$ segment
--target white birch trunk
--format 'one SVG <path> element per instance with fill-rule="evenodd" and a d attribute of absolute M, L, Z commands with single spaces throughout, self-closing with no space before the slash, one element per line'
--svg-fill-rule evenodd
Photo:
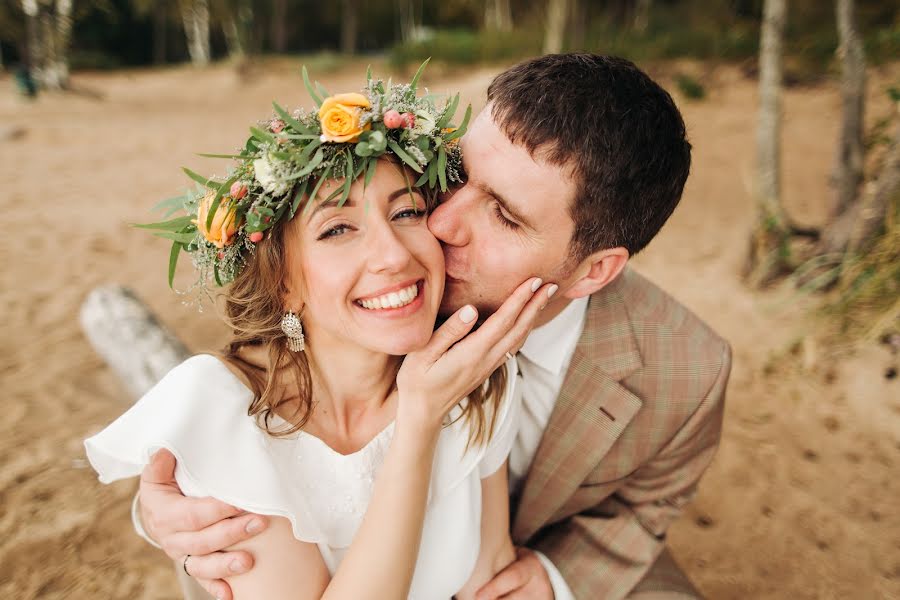
<path fill-rule="evenodd" d="M 567 18 L 569 14 L 569 0 L 548 0 L 547 11 L 547 26 L 545 32 L 544 44 L 543 49 L 544 54 L 554 54 L 562 51 L 566 32 Z"/>
<path fill-rule="evenodd" d="M 789 238 L 789 232 L 781 201 L 780 169 L 781 159 L 781 102 L 783 79 L 783 38 L 786 13 L 786 0 L 765 0 L 761 37 L 759 87 L 760 103 L 757 133 L 757 174 L 756 178 L 757 220 L 751 235 L 750 246 L 745 272 L 751 285 L 755 287 L 763 287 L 783 273 L 787 265 L 786 248 Z"/>
<path fill-rule="evenodd" d="M 831 210 L 832 216 L 840 215 L 855 201 L 863 176 L 864 156 L 863 135 L 863 128 L 866 75 L 865 57 L 861 39 L 856 24 L 854 0 L 836 0 L 836 13 L 840 42 L 838 53 L 842 68 L 841 90 L 842 94 L 842 121 L 831 181 L 834 193 Z"/>
<path fill-rule="evenodd" d="M 192 64 L 199 67 L 208 65 L 210 58 L 209 25 L 209 7 L 208 0 L 182 0 L 180 4 L 183 22 Z"/>
<path fill-rule="evenodd" d="M 239 61 L 243 59 L 246 54 L 241 34 L 233 13 L 229 11 L 222 19 L 222 28 L 228 50 L 229 56 L 232 60 Z"/>
<path fill-rule="evenodd" d="M 504 32 L 508 32 L 512 30 L 513 25 L 512 20 L 511 9 L 509 0 L 486 0 L 485 5 L 485 14 L 484 25 L 486 29 Z"/>
<path fill-rule="evenodd" d="M 73 20 L 72 16 L 73 0 L 57 0 L 56 4 L 55 51 L 55 60 L 49 66 L 53 74 L 53 79 L 57 88 L 63 89 L 68 87 L 69 81 L 69 53 Z"/>
<path fill-rule="evenodd" d="M 652 1 L 650 0 L 637 0 L 636 4 L 634 20 L 634 29 L 641 33 L 645 32 L 649 23 L 649 17 Z"/>
<path fill-rule="evenodd" d="M 163 327 L 146 306 L 128 289 L 115 285 L 95 288 L 85 300 L 80 310 L 80 320 L 83 331 L 94 348 L 116 374 L 136 399 L 140 397 L 154 385 L 170 370 L 190 356 L 187 348 L 176 336 Z"/>

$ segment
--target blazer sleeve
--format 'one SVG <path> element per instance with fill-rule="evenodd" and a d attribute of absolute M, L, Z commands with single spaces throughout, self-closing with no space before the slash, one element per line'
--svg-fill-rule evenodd
<path fill-rule="evenodd" d="M 693 414 L 654 458 L 628 477 L 617 491 L 591 510 L 580 513 L 548 527 L 540 533 L 533 546 L 548 557 L 559 571 L 578 600 L 600 598 L 615 600 L 626 597 L 646 574 L 662 551 L 668 527 L 682 512 L 684 507 L 695 495 L 699 480 L 711 462 L 718 446 L 721 434 L 725 391 L 731 367 L 731 351 L 725 344 L 720 369 L 713 384 Z"/>

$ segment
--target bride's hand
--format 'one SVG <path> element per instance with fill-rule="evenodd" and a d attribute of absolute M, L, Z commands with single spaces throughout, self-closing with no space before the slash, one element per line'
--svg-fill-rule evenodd
<path fill-rule="evenodd" d="M 436 330 L 428 344 L 423 348 L 406 356 L 397 377 L 399 395 L 398 422 L 411 421 L 414 426 L 423 428 L 427 432 L 439 431 L 444 418 L 455 404 L 484 382 L 506 359 L 506 353 L 516 353 L 532 328 L 538 314 L 558 288 L 552 284 L 543 285 L 542 279 L 532 278 L 519 286 L 500 308 L 483 323 L 477 331 L 466 337 L 477 320 L 477 311 L 470 305 L 461 308 Z"/>

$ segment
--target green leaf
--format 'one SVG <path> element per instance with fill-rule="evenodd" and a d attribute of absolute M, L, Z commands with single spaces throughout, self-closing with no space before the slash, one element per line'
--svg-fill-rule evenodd
<path fill-rule="evenodd" d="M 308 164 L 304 168 L 288 177 L 285 179 L 298 179 L 310 174 L 314 170 L 322 163 L 324 156 L 322 149 L 319 149 Z"/>
<path fill-rule="evenodd" d="M 259 129 L 251 126 L 250 129 L 251 135 L 256 139 L 274 145 L 277 143 L 275 137 L 270 134 Z"/>
<path fill-rule="evenodd" d="M 471 115 L 471 105 L 469 105 L 466 110 L 463 121 L 456 130 L 452 132 L 445 137 L 445 141 L 450 141 L 458 138 L 465 134 Z"/>
<path fill-rule="evenodd" d="M 413 78 L 410 84 L 410 89 L 414 92 L 416 91 L 418 82 L 425 68 L 430 61 L 430 56 L 421 64 Z"/>
<path fill-rule="evenodd" d="M 173 209 L 175 210 L 183 208 L 186 194 L 184 195 L 167 198 L 159 202 L 151 208 L 151 213 L 165 209 L 170 209 L 169 215 Z"/>
<path fill-rule="evenodd" d="M 368 158 L 365 175 L 364 182 L 364 188 L 368 186 L 374 176 L 377 165 L 378 160 L 376 157 Z"/>
<path fill-rule="evenodd" d="M 291 153 L 282 151 L 272 151 L 268 154 L 273 157 L 283 161 L 288 160 L 292 157 Z"/>
<path fill-rule="evenodd" d="M 173 287 L 173 282 L 178 259 L 183 245 L 176 241 L 172 245 L 170 252 L 168 271 L 168 284 L 171 290 Z"/>
<path fill-rule="evenodd" d="M 294 118 L 276 102 L 273 101 L 273 106 L 276 113 L 284 122 L 296 131 L 306 134 L 311 133 L 310 130 Z"/>
<path fill-rule="evenodd" d="M 372 77 L 372 74 L 371 65 L 367 65 L 366 75 L 366 79 L 367 83 L 371 81 Z"/>
<path fill-rule="evenodd" d="M 429 167 L 427 171 L 428 175 L 428 179 L 429 187 L 433 189 L 436 185 L 437 181 L 437 172 L 436 165 L 433 161 L 429 163 Z"/>
<path fill-rule="evenodd" d="M 201 153 L 197 153 L 197 156 L 209 158 L 237 159 L 243 159 L 248 158 L 247 156 L 242 154 L 238 155 L 234 154 L 221 154 Z"/>
<path fill-rule="evenodd" d="M 392 151 L 411 168 L 418 173 L 423 173 L 422 169 L 418 164 L 398 143 L 393 140 L 389 139 L 388 144 Z"/>
<path fill-rule="evenodd" d="M 349 150 L 345 152 L 346 158 L 346 166 L 344 175 L 345 177 L 342 194 L 338 204 L 339 208 L 343 206 L 349 196 L 350 191 L 354 178 L 354 170 L 353 155 Z"/>
<path fill-rule="evenodd" d="M 428 181 L 429 177 L 429 170 L 422 174 L 422 176 L 416 181 L 415 186 L 416 187 L 420 187 L 426 183 Z"/>
<path fill-rule="evenodd" d="M 290 214 L 291 218 L 295 215 L 301 201 L 306 192 L 309 183 L 309 179 L 305 180 L 298 186 L 292 201 Z"/>
<path fill-rule="evenodd" d="M 443 146 L 438 149 L 438 159 L 436 168 L 441 192 L 446 192 L 447 190 L 446 170 L 447 164 L 447 156 L 445 148 Z"/>
<path fill-rule="evenodd" d="M 190 178 L 206 188 L 210 189 L 214 189 L 221 185 L 221 182 L 211 179 L 206 178 L 187 168 L 182 168 L 183 172 L 189 176 Z"/>
<path fill-rule="evenodd" d="M 439 129 L 445 128 L 452 118 L 456 111 L 460 100 L 460 94 L 458 93 L 453 97 L 452 97 L 445 108 L 443 114 L 435 126 Z"/>
<path fill-rule="evenodd" d="M 218 265 L 214 265 L 214 277 L 215 281 L 218 286 L 222 287 L 223 285 L 221 278 L 220 279 L 219 269 Z"/>
<path fill-rule="evenodd" d="M 163 231 L 157 231 L 152 235 L 174 241 L 181 244 L 187 244 L 193 241 L 196 237 L 196 232 L 182 233 Z"/>
<path fill-rule="evenodd" d="M 300 158 L 301 162 L 304 163 L 308 162 L 313 153 L 322 143 L 320 139 L 318 139 L 308 144 L 301 153 Z"/>
<path fill-rule="evenodd" d="M 216 194 L 212 201 L 207 215 L 206 226 L 207 230 L 211 229 L 213 221 L 222 199 L 225 193 L 238 178 L 238 174 L 233 174 L 229 179 L 222 183 L 218 189 Z"/>
<path fill-rule="evenodd" d="M 316 80 L 315 84 L 318 91 L 324 99 L 330 97 L 331 95 L 325 87 L 321 84 L 317 81 Z"/>
<path fill-rule="evenodd" d="M 315 186 L 310 196 L 304 211 L 305 212 L 313 205 L 314 200 L 317 196 L 319 189 L 324 182 L 330 175 L 332 167 L 329 165 L 320 177 Z"/>
<path fill-rule="evenodd" d="M 312 99 L 316 103 L 317 108 L 321 106 L 322 100 L 318 95 L 312 85 L 310 81 L 307 69 L 305 65 L 302 68 L 302 75 L 305 86 Z"/>
<path fill-rule="evenodd" d="M 190 215 L 186 215 L 170 220 L 160 222 L 143 224 L 132 224 L 132 226 L 136 228 L 156 230 L 179 231 L 192 224 L 194 217 Z"/>

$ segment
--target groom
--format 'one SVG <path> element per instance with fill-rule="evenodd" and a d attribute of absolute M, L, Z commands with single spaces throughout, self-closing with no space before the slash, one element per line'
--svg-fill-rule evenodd
<path fill-rule="evenodd" d="M 447 313 L 471 302 L 485 315 L 496 309 L 515 286 L 534 274 L 561 287 L 518 354 L 524 406 L 523 422 L 510 458 L 512 533 L 519 557 L 479 592 L 479 599 L 537 599 L 700 598 L 665 548 L 666 530 L 689 502 L 718 445 L 730 359 L 729 345 L 692 313 L 627 266 L 627 260 L 650 242 L 677 206 L 691 165 L 683 120 L 669 95 L 635 66 L 622 59 L 586 54 L 548 55 L 519 64 L 496 77 L 488 89 L 488 103 L 461 142 L 468 181 L 445 198 L 429 217 L 429 228 L 444 244 L 447 278 L 442 309 Z M 264 516 L 237 516 L 215 500 L 183 498 L 175 488 L 170 456 L 148 465 L 140 486 L 141 521 L 172 558 L 191 554 L 191 573 L 216 595 L 231 597 L 223 577 L 252 567 L 252 558 L 244 553 L 215 553 L 265 528 Z"/>

